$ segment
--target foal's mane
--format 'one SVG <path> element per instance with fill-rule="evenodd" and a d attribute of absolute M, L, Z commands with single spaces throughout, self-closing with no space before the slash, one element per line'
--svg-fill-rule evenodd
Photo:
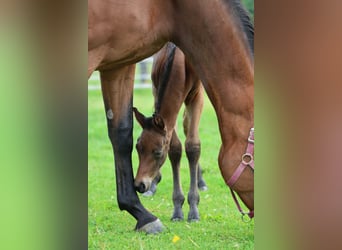
<path fill-rule="evenodd" d="M 155 114 L 159 113 L 161 107 L 161 103 L 163 99 L 170 76 L 171 71 L 172 69 L 174 57 L 175 55 L 176 45 L 170 42 L 168 42 L 166 46 L 167 50 L 166 61 L 163 68 L 159 78 L 157 80 L 159 81 L 157 95 L 157 100 L 155 104 Z"/>
<path fill-rule="evenodd" d="M 233 15 L 240 25 L 239 25 L 242 30 L 246 35 L 247 36 L 248 44 L 251 54 L 252 57 L 254 57 L 254 26 L 251 20 L 249 12 L 246 9 L 241 2 L 241 0 L 223 0 L 224 3 L 230 7 L 229 9 L 231 10 Z"/>

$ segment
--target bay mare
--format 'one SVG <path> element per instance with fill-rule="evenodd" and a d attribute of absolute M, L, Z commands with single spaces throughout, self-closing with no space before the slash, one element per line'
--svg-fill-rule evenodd
<path fill-rule="evenodd" d="M 128 211 L 137 221 L 136 229 L 150 233 L 156 233 L 162 231 L 163 227 L 159 219 L 144 208 L 135 192 L 131 155 L 133 145 L 132 136 L 132 104 L 135 63 L 155 53 L 168 41 L 172 41 L 182 50 L 200 78 L 217 115 L 222 143 L 218 160 L 222 176 L 227 183 L 241 161 L 242 156 L 246 150 L 249 131 L 254 125 L 254 83 L 253 40 L 254 32 L 250 28 L 248 16 L 238 0 L 216 0 L 208 1 L 186 0 L 114 0 L 110 1 L 88 0 L 88 77 L 96 70 L 100 71 L 101 84 L 109 137 L 112 144 L 115 158 L 115 167 L 118 205 L 120 209 Z M 250 210 L 254 210 L 254 173 L 247 167 L 233 187 L 243 201 Z"/>
<path fill-rule="evenodd" d="M 182 154 L 182 144 L 179 139 L 176 132 L 176 123 L 178 114 L 183 103 L 185 104 L 185 108 L 183 118 L 183 129 L 186 136 L 185 145 L 185 149 L 189 164 L 190 174 L 190 187 L 188 195 L 188 201 L 190 208 L 188 216 L 188 221 L 195 221 L 199 220 L 198 204 L 199 202 L 199 193 L 197 189 L 206 190 L 207 188 L 202 176 L 201 170 L 199 166 L 199 160 L 201 149 L 199 134 L 199 124 L 204 102 L 203 87 L 198 77 L 180 49 L 171 43 L 167 43 L 154 57 L 152 71 L 153 93 L 155 101 L 155 110 L 153 116 L 147 118 L 135 108 L 133 108 L 136 117 L 143 130 L 137 142 L 136 147 L 139 157 L 139 165 L 135 181 L 135 185 L 138 192 L 152 194 L 156 191 L 156 185 L 161 179 L 160 169 L 164 163 L 168 154 L 172 166 L 173 178 L 173 193 L 172 197 L 174 208 L 171 220 L 183 220 L 183 215 L 182 208 L 185 198 L 182 189 L 180 179 L 180 162 Z"/>

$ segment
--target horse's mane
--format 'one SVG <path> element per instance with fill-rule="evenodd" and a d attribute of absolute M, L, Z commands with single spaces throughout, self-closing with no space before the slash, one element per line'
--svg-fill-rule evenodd
<path fill-rule="evenodd" d="M 155 113 L 159 113 L 161 106 L 161 102 L 163 99 L 164 94 L 169 81 L 170 75 L 172 68 L 175 54 L 176 46 L 176 45 L 170 42 L 168 42 L 166 46 L 167 46 L 167 50 L 166 61 L 163 68 L 159 78 L 158 77 L 158 81 L 160 81 L 158 85 L 157 96 L 157 100 L 155 104 Z"/>
<path fill-rule="evenodd" d="M 246 35 L 247 36 L 248 44 L 253 58 L 254 56 L 254 26 L 251 20 L 249 12 L 247 11 L 241 2 L 241 0 L 224 0 L 224 2 L 230 6 L 235 17 L 240 21 L 241 27 Z"/>

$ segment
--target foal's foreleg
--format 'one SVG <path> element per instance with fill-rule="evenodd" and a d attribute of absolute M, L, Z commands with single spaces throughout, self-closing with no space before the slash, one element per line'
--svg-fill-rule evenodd
<path fill-rule="evenodd" d="M 194 106 L 190 104 L 186 106 L 186 114 L 189 120 L 186 137 L 186 154 L 189 162 L 190 174 L 190 189 L 188 195 L 188 201 L 190 208 L 188 216 L 188 221 L 195 221 L 199 220 L 198 204 L 200 199 L 198 191 L 198 163 L 201 151 L 201 147 L 198 132 L 198 128 L 200 113 L 198 110 L 194 110 Z"/>
<path fill-rule="evenodd" d="M 181 187 L 180 180 L 180 163 L 182 152 L 182 146 L 180 141 L 175 131 L 176 130 L 173 130 L 172 139 L 171 137 L 170 147 L 168 155 L 171 162 L 173 173 L 173 198 L 172 196 L 174 207 L 174 211 L 171 219 L 175 221 L 184 219 L 184 216 L 182 211 L 182 207 L 184 203 L 185 198 Z"/>
<path fill-rule="evenodd" d="M 105 71 L 101 71 L 101 83 L 108 128 L 108 134 L 112 144 L 114 153 L 116 178 L 117 196 L 118 204 L 120 209 L 128 211 L 137 221 L 136 230 L 141 230 L 151 234 L 162 231 L 162 225 L 158 218 L 153 215 L 144 208 L 139 199 L 134 188 L 134 181 L 131 156 L 133 146 L 132 129 L 133 126 L 132 111 L 133 84 L 135 65 L 130 65 L 119 70 Z"/>
<path fill-rule="evenodd" d="M 192 131 L 189 133 L 196 133 L 196 137 L 199 138 L 199 135 L 198 126 L 197 124 L 197 128 L 191 128 L 193 120 L 191 118 L 189 114 L 187 114 L 187 109 L 185 109 L 183 116 L 183 128 L 185 136 L 188 137 L 188 131 Z M 208 188 L 202 174 L 203 172 L 202 168 L 198 160 L 197 180 L 197 185 L 199 190 L 204 191 L 208 190 Z M 203 92 L 202 90 L 201 95 L 196 96 L 196 100 L 192 100 L 192 105 L 194 105 L 194 104 L 199 107 L 198 108 L 196 116 L 198 116 L 198 121 L 199 123 L 199 119 L 202 112 L 203 104 Z"/>

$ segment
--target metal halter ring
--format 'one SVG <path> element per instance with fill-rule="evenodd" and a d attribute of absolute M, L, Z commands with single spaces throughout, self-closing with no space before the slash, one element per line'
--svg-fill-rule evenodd
<path fill-rule="evenodd" d="M 253 156 L 249 153 L 244 153 L 246 154 L 242 155 L 242 162 L 244 165 L 248 165 L 252 163 L 253 161 Z M 247 163 L 245 160 L 245 157 L 249 157 L 250 159 Z"/>

